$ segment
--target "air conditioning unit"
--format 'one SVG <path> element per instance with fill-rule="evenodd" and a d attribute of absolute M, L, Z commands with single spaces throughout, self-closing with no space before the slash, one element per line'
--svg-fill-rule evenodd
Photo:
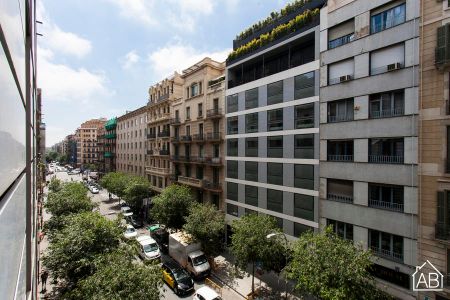
<path fill-rule="evenodd" d="M 352 79 L 351 76 L 352 75 L 342 75 L 344 76 L 340 76 L 339 80 L 341 84 L 343 82 L 350 81 Z"/>
<path fill-rule="evenodd" d="M 388 73 L 390 71 L 399 70 L 401 68 L 401 64 L 399 63 L 395 63 L 387 65 L 387 69 Z"/>

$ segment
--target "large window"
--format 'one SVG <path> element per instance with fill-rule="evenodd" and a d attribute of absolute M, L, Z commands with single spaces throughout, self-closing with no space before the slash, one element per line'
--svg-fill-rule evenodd
<path fill-rule="evenodd" d="M 371 34 L 376 33 L 395 26 L 405 22 L 406 12 L 406 4 L 404 3 L 393 8 L 389 8 L 381 12 L 375 11 L 372 13 L 371 20 Z"/>
<path fill-rule="evenodd" d="M 197 83 L 195 83 L 191 85 L 191 97 L 197 96 L 199 93 L 199 84 Z"/>
<path fill-rule="evenodd" d="M 295 135 L 295 143 L 294 156 L 295 158 L 312 159 L 314 158 L 314 134 L 306 134 L 302 135 Z"/>
<path fill-rule="evenodd" d="M 249 109 L 258 107 L 258 88 L 253 88 L 255 89 L 247 90 L 245 93 L 245 109 Z"/>
<path fill-rule="evenodd" d="M 268 131 L 272 131 L 283 130 L 283 109 L 277 109 L 273 110 L 267 111 L 267 129 Z"/>
<path fill-rule="evenodd" d="M 245 203 L 254 206 L 258 207 L 258 187 L 246 185 L 245 188 Z"/>
<path fill-rule="evenodd" d="M 388 138 L 384 139 L 369 139 L 369 162 L 374 163 L 399 164 L 403 163 L 404 159 L 404 145 L 403 138 Z"/>
<path fill-rule="evenodd" d="M 369 183 L 369 206 L 379 208 L 403 212 L 404 208 L 404 190 L 403 186 L 387 185 L 375 184 Z"/>
<path fill-rule="evenodd" d="M 405 44 L 403 43 L 398 44 L 373 51 L 370 54 L 370 74 L 375 75 L 383 73 L 400 69 L 404 67 L 405 57 Z"/>
<path fill-rule="evenodd" d="M 404 90 L 399 91 L 387 92 L 378 94 L 370 95 L 369 102 L 369 114 L 370 118 L 380 118 L 400 116 L 404 115 Z"/>
<path fill-rule="evenodd" d="M 297 164 L 294 168 L 294 186 L 298 188 L 308 189 L 313 190 L 314 188 L 314 165 L 306 165 Z"/>
<path fill-rule="evenodd" d="M 234 94 L 227 97 L 227 113 L 237 112 L 238 110 L 238 94 Z"/>
<path fill-rule="evenodd" d="M 299 237 L 304 233 L 308 231 L 312 231 L 313 229 L 310 227 L 306 225 L 294 222 L 294 235 L 295 237 Z"/>
<path fill-rule="evenodd" d="M 237 134 L 238 132 L 238 118 L 236 115 L 235 117 L 231 117 L 227 118 L 228 135 L 229 134 Z"/>
<path fill-rule="evenodd" d="M 267 137 L 267 156 L 270 157 L 274 157 L 279 158 L 283 157 L 283 136 L 274 136 L 270 137 Z"/>
<path fill-rule="evenodd" d="M 258 132 L 258 113 L 254 113 L 250 114 L 246 114 L 245 117 L 246 129 L 246 133 L 249 133 Z"/>
<path fill-rule="evenodd" d="M 309 220 L 313 221 L 314 219 L 314 197 L 312 196 L 300 194 L 294 194 L 294 216 L 300 218 Z"/>
<path fill-rule="evenodd" d="M 294 97 L 295 99 L 299 99 L 309 97 L 311 97 L 315 95 L 315 77 L 314 72 L 310 72 L 303 74 L 299 75 L 294 78 Z"/>
<path fill-rule="evenodd" d="M 352 242 L 353 238 L 353 225 L 348 223 L 340 222 L 335 220 L 327 219 L 327 226 L 332 226 L 333 230 L 336 234 L 338 236 L 344 239 L 351 240 Z"/>
<path fill-rule="evenodd" d="M 327 160 L 330 161 L 353 161 L 353 153 L 354 149 L 353 140 L 348 140 L 338 141 L 328 140 L 327 143 Z"/>
<path fill-rule="evenodd" d="M 348 180 L 328 179 L 327 180 L 327 199 L 330 200 L 348 203 L 352 203 L 353 201 L 353 181 Z"/>
<path fill-rule="evenodd" d="M 283 81 L 279 81 L 267 85 L 267 105 L 270 105 L 278 103 L 283 102 Z"/>
<path fill-rule="evenodd" d="M 295 128 L 298 129 L 306 128 L 310 128 L 314 127 L 314 103 L 310 103 L 310 104 L 299 105 L 295 107 Z"/>
<path fill-rule="evenodd" d="M 238 206 L 231 204 L 227 203 L 227 214 L 237 217 L 238 217 Z"/>
<path fill-rule="evenodd" d="M 230 156 L 237 156 L 238 154 L 238 139 L 228 139 L 227 142 L 227 155 Z"/>
<path fill-rule="evenodd" d="M 354 32 L 355 30 L 354 19 L 352 19 L 348 21 L 340 24 L 333 27 L 328 30 L 328 48 L 331 49 L 341 46 L 350 42 L 354 40 L 355 37 Z"/>
<path fill-rule="evenodd" d="M 237 183 L 227 182 L 227 199 L 231 200 L 238 201 L 238 185 Z"/>
<path fill-rule="evenodd" d="M 283 164 L 281 163 L 267 163 L 267 183 L 271 184 L 282 185 L 283 185 Z"/>
<path fill-rule="evenodd" d="M 245 155 L 248 157 L 257 157 L 258 155 L 258 139 L 257 137 L 255 138 L 246 138 L 245 141 Z"/>
<path fill-rule="evenodd" d="M 281 213 L 283 213 L 283 192 L 278 190 L 267 189 L 267 209 Z"/>
<path fill-rule="evenodd" d="M 353 120 L 354 116 L 354 100 L 352 99 L 344 99 L 346 100 L 341 100 L 329 102 L 328 105 L 328 122 L 330 123 L 348 121 Z"/>
<path fill-rule="evenodd" d="M 374 230 L 369 230 L 369 241 L 370 249 L 377 255 L 384 258 L 396 261 L 403 261 L 403 237 L 387 233 Z"/>
<path fill-rule="evenodd" d="M 229 160 L 228 162 L 227 160 L 227 177 L 230 178 L 238 178 L 238 161 L 233 161 Z"/>
<path fill-rule="evenodd" d="M 258 181 L 258 162 L 245 162 L 245 180 L 252 181 Z"/>

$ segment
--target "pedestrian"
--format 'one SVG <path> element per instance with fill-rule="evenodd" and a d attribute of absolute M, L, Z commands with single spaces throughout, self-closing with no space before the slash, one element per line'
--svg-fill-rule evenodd
<path fill-rule="evenodd" d="M 40 276 L 41 276 L 41 282 L 42 288 L 41 293 L 45 293 L 46 291 L 46 287 L 48 275 L 49 275 L 47 270 L 43 270 Z"/>
<path fill-rule="evenodd" d="M 111 193 L 108 193 L 109 200 L 111 200 Z"/>

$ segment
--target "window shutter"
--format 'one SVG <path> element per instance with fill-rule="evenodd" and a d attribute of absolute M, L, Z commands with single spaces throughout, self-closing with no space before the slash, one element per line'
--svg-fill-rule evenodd
<path fill-rule="evenodd" d="M 445 211 L 446 213 L 445 206 L 445 196 L 443 191 L 438 191 L 437 196 L 437 223 L 440 224 L 444 225 L 445 223 Z"/>

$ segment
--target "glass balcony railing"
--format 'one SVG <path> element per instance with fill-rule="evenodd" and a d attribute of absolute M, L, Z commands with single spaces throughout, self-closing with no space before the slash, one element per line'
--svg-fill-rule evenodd
<path fill-rule="evenodd" d="M 343 36 L 333 40 L 329 41 L 328 46 L 329 49 L 332 49 L 346 44 L 352 42 L 355 38 L 355 37 L 354 33 L 350 33 L 350 34 Z"/>

